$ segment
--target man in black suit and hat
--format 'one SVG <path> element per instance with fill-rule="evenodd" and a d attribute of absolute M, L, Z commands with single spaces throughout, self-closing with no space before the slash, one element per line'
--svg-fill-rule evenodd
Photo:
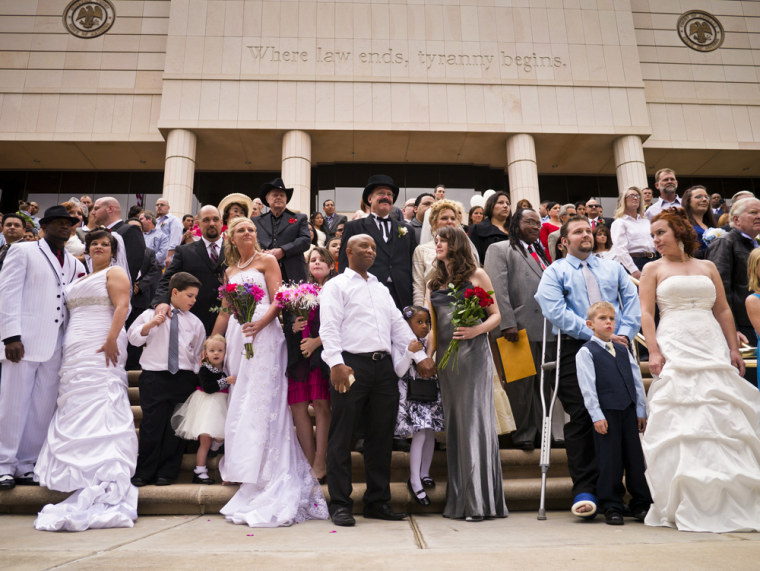
<path fill-rule="evenodd" d="M 293 188 L 286 188 L 281 178 L 277 178 L 272 181 L 261 186 L 259 196 L 264 205 L 269 208 L 269 212 L 253 218 L 252 220 L 256 227 L 259 246 L 267 253 L 272 255 L 278 260 L 282 275 L 283 282 L 290 281 L 306 281 L 307 276 L 304 254 L 309 248 L 310 242 L 310 235 L 306 214 L 297 214 L 285 207 L 292 197 Z"/>
<path fill-rule="evenodd" d="M 363 201 L 370 206 L 370 215 L 364 218 L 347 222 L 345 226 L 339 256 L 339 267 L 341 271 L 348 267 L 346 245 L 351 236 L 361 234 L 369 234 L 374 240 L 377 247 L 376 259 L 368 271 L 389 289 L 396 305 L 400 309 L 413 303 L 412 282 L 412 258 L 414 250 L 418 244 L 415 234 L 405 222 L 401 222 L 390 215 L 400 190 L 391 177 L 384 175 L 373 175 L 369 179 L 362 196 Z"/>

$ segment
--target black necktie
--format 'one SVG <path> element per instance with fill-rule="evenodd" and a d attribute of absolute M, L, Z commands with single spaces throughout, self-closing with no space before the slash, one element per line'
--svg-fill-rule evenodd
<path fill-rule="evenodd" d="M 383 234 L 383 238 L 385 242 L 388 242 L 390 238 L 391 226 L 391 221 L 388 217 L 384 218 L 375 216 L 375 218 Z"/>

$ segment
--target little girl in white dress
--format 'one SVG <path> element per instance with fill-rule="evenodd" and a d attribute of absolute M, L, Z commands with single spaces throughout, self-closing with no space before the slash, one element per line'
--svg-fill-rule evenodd
<path fill-rule="evenodd" d="M 171 421 L 172 427 L 178 437 L 189 440 L 199 440 L 199 447 L 196 456 L 196 465 L 192 482 L 200 484 L 215 484 L 214 479 L 209 476 L 206 465 L 209 450 L 218 451 L 223 441 L 227 410 L 228 387 L 236 381 L 236 376 L 228 376 L 223 372 L 226 350 L 226 342 L 223 336 L 216 334 L 209 337 L 204 344 L 203 360 L 199 373 L 200 386 L 185 402 L 176 409 Z"/>

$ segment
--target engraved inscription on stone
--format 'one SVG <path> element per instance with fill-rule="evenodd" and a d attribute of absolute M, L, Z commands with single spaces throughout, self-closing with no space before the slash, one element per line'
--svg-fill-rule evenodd
<path fill-rule="evenodd" d="M 66 8 L 63 15 L 63 23 L 67 30 L 75 36 L 86 39 L 95 38 L 107 32 L 113 24 L 115 17 L 115 8 L 109 0 L 73 0 Z"/>
<path fill-rule="evenodd" d="M 724 38 L 724 31 L 722 26 L 718 20 L 709 13 L 695 10 L 684 13 L 678 20 L 677 28 L 680 39 L 689 47 L 695 50 L 700 51 L 707 52 L 715 50 L 722 45 Z"/>

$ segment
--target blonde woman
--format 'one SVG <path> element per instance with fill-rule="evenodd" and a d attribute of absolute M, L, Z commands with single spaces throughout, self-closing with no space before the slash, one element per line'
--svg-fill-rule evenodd
<path fill-rule="evenodd" d="M 645 210 L 642 192 L 638 187 L 632 186 L 619 194 L 615 217 L 610 229 L 612 246 L 611 257 L 621 263 L 634 278 L 639 279 L 641 275 L 641 271 L 645 264 L 655 259 L 656 254 L 650 231 L 650 222 L 644 215 Z"/>
<path fill-rule="evenodd" d="M 434 239 L 416 247 L 412 260 L 413 298 L 414 305 L 423 305 L 427 283 L 427 275 L 432 268 L 433 263 L 436 258 Z M 461 227 L 458 216 L 457 202 L 450 200 L 444 199 L 436 202 L 428 209 L 431 230 L 434 237 L 440 228 L 449 226 L 454 227 Z M 475 263 L 479 265 L 476 249 L 470 244 Z"/>
<path fill-rule="evenodd" d="M 747 262 L 748 288 L 752 293 L 745 299 L 745 305 L 749 319 L 755 331 L 756 339 L 756 359 L 760 362 L 760 273 L 760 248 L 756 248 L 751 251 Z M 758 368 L 756 384 L 760 387 L 760 368 Z"/>

